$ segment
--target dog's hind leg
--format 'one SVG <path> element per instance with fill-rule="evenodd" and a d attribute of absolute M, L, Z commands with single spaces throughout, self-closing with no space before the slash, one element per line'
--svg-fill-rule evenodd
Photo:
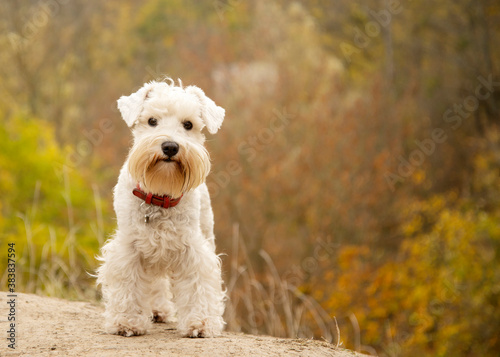
<path fill-rule="evenodd" d="M 151 290 L 151 302 L 153 317 L 153 322 L 175 322 L 175 306 L 172 301 L 172 294 L 170 291 L 170 283 L 168 278 L 160 278 L 152 283 Z"/>

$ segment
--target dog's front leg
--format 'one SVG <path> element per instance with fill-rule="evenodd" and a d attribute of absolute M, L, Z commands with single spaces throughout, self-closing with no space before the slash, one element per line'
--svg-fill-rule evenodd
<path fill-rule="evenodd" d="M 105 304 L 105 332 L 113 334 L 118 334 L 123 336 L 144 335 L 151 323 L 151 309 L 147 295 L 150 289 L 151 282 L 144 270 L 139 254 L 134 248 L 133 244 L 120 239 L 118 231 L 117 238 L 107 243 L 102 250 L 104 262 L 98 270 L 98 283 L 102 285 L 102 291 Z"/>
<path fill-rule="evenodd" d="M 222 316 L 224 309 L 224 300 L 225 296 L 222 287 L 220 260 L 207 241 L 200 236 L 199 242 L 189 245 L 179 258 L 179 263 L 172 276 L 172 289 L 178 313 L 178 329 L 184 337 L 213 337 L 221 334 L 224 324 Z"/>

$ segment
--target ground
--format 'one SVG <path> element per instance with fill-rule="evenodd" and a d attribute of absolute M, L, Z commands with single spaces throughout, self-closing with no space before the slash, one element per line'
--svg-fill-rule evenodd
<path fill-rule="evenodd" d="M 165 324 L 155 324 L 146 336 L 126 337 L 105 334 L 102 329 L 102 306 L 96 303 L 70 301 L 27 294 L 18 293 L 16 300 L 16 349 L 7 348 L 10 342 L 4 338 L 0 339 L 0 356 L 113 356 L 212 356 L 332 356 L 337 357 L 362 356 L 351 351 L 337 348 L 327 342 L 299 339 L 289 339 L 249 335 L 240 333 L 224 332 L 222 337 L 207 339 L 197 339 L 181 338 L 173 326 Z M 10 327 L 8 319 L 9 311 L 7 292 L 0 292 L 0 330 L 4 336 Z"/>

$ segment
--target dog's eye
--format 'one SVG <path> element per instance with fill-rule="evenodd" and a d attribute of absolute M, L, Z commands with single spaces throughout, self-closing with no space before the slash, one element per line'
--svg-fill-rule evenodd
<path fill-rule="evenodd" d="M 150 126 L 154 127 L 158 125 L 158 123 L 157 119 L 153 118 L 149 118 L 148 123 Z"/>
<path fill-rule="evenodd" d="M 190 130 L 194 127 L 193 126 L 192 122 L 188 121 L 184 121 L 186 122 L 183 122 L 183 126 L 186 130 Z"/>

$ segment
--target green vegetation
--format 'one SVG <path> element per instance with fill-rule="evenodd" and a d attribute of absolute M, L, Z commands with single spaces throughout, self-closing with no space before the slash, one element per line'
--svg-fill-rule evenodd
<path fill-rule="evenodd" d="M 0 225 L 3 244 L 14 243 L 17 257 L 16 285 L 19 290 L 73 298 L 95 298 L 95 294 L 91 289 L 91 280 L 86 271 L 92 272 L 95 262 L 93 258 L 103 240 L 105 229 L 103 222 L 103 214 L 108 215 L 107 211 L 102 212 L 103 206 L 98 189 L 89 187 L 76 167 L 68 166 L 67 156 L 56 142 L 50 124 L 40 120 L 32 119 L 26 115 L 21 114 L 10 118 L 7 123 L 0 128 L 0 162 L 1 178 L 0 189 L 2 193 Z M 7 261 L 7 249 L 0 251 L 3 268 Z M 2 286 L 6 286 L 7 270 L 2 269 Z"/>

